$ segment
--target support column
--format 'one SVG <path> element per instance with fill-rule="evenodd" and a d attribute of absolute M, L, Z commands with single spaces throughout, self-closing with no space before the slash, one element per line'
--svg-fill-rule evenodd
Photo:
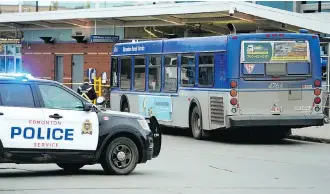
<path fill-rule="evenodd" d="M 94 20 L 94 35 L 97 35 L 97 20 Z"/>
<path fill-rule="evenodd" d="M 326 82 L 327 84 L 326 89 L 327 87 L 326 96 L 326 102 L 325 104 L 326 108 L 324 110 L 325 114 L 329 119 L 329 107 L 330 103 L 329 102 L 330 86 L 330 74 L 329 76 L 330 68 L 330 49 L 329 51 L 330 47 L 330 43 L 327 43 L 328 50 L 327 53 L 327 73 Z"/>
<path fill-rule="evenodd" d="M 95 5 L 95 8 L 100 8 L 100 2 L 98 0 Z"/>
<path fill-rule="evenodd" d="M 19 13 L 23 12 L 22 11 L 22 1 L 19 1 Z"/>
<path fill-rule="evenodd" d="M 293 1 L 293 12 L 300 13 L 301 13 L 301 5 L 302 5 L 301 1 Z"/>
<path fill-rule="evenodd" d="M 189 37 L 190 33 L 189 29 L 186 29 L 184 32 L 184 37 Z"/>

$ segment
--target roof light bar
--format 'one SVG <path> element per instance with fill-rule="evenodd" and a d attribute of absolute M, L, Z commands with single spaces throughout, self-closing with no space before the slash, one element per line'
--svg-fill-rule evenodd
<path fill-rule="evenodd" d="M 0 73 L 0 76 L 7 77 L 17 78 L 28 79 L 34 78 L 31 74 L 17 73 Z"/>

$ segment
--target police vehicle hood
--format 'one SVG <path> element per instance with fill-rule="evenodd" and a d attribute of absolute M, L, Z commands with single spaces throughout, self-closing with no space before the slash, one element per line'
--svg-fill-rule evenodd
<path fill-rule="evenodd" d="M 138 119 L 146 119 L 142 116 L 137 114 L 124 112 L 114 111 L 110 110 L 107 110 L 103 112 L 109 114 L 113 116 L 126 117 Z"/>

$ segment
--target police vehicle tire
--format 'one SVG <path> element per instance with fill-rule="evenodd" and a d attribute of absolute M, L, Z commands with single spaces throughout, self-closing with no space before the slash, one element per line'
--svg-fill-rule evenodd
<path fill-rule="evenodd" d="M 190 124 L 193 136 L 195 139 L 200 140 L 203 138 L 203 133 L 201 119 L 201 115 L 198 107 L 196 105 L 191 112 L 190 120 Z"/>
<path fill-rule="evenodd" d="M 84 164 L 72 163 L 57 163 L 58 167 L 62 168 L 65 172 L 70 173 L 72 173 L 76 172 L 84 166 Z"/>
<path fill-rule="evenodd" d="M 139 156 L 139 154 L 138 149 L 136 145 L 131 139 L 124 137 L 119 137 L 110 142 L 105 151 L 105 153 L 103 159 L 101 163 L 102 167 L 106 173 L 107 174 L 123 175 L 127 175 L 131 173 L 135 168 L 138 162 Z"/>

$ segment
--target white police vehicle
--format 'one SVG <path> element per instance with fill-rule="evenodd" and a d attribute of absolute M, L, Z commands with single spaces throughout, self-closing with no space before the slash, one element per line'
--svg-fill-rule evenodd
<path fill-rule="evenodd" d="M 100 163 L 107 174 L 116 174 L 123 175 L 130 174 L 139 163 L 144 163 L 159 155 L 161 147 L 161 134 L 158 122 L 153 116 L 148 122 L 144 117 L 135 114 L 101 110 L 87 101 L 81 96 L 69 88 L 57 82 L 46 80 L 36 79 L 30 76 L 24 75 L 0 74 L 0 163 L 15 163 L 19 164 L 44 163 L 55 163 L 61 168 L 68 172 L 75 172 L 84 166 Z"/>

